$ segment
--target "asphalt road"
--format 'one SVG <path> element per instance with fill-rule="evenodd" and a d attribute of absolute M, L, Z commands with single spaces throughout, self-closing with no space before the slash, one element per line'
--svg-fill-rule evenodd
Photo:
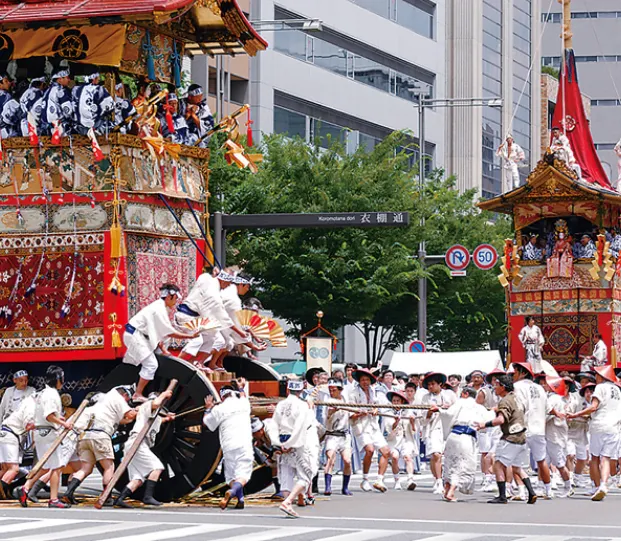
<path fill-rule="evenodd" d="M 98 511 L 90 507 L 78 507 L 67 510 L 51 510 L 44 507 L 21 508 L 13 506 L 0 506 L 0 540 L 40 541 L 73 540 L 153 541 L 171 539 L 187 541 L 212 541 L 242 539 L 246 541 L 263 541 L 293 539 L 301 541 L 364 541 L 368 540 L 419 541 L 578 541 L 621 540 L 621 525 L 618 508 L 621 503 L 621 491 L 615 488 L 603 502 L 593 502 L 581 491 L 571 499 L 540 500 L 533 506 L 518 501 L 500 507 L 485 504 L 490 495 L 478 492 L 457 503 L 446 503 L 431 493 L 431 484 L 428 476 L 421 476 L 419 487 L 413 492 L 362 493 L 356 481 L 353 498 L 335 495 L 330 498 L 320 498 L 313 507 L 299 509 L 302 519 L 286 518 L 275 506 L 249 504 L 244 511 L 228 510 L 224 512 L 212 507 L 168 507 L 156 509 L 138 508 L 130 510 L 105 509 Z"/>

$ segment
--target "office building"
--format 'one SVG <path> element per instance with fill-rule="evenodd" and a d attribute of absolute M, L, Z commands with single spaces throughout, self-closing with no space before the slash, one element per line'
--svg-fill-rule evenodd
<path fill-rule="evenodd" d="M 591 99 L 590 127 L 598 154 L 606 172 L 613 182 L 617 177 L 617 158 L 613 150 L 621 135 L 621 4 L 605 0 L 573 0 L 571 28 L 573 35 L 573 43 L 581 91 Z M 555 3 L 548 16 L 545 4 L 540 18 L 546 22 L 542 47 L 542 64 L 559 69 L 561 64 L 561 6 Z"/>
<path fill-rule="evenodd" d="M 322 30 L 301 27 L 262 32 L 262 36 L 270 43 L 269 49 L 251 60 L 251 100 L 255 133 L 283 133 L 326 144 L 329 137 L 340 140 L 352 151 L 360 145 L 370 149 L 393 130 L 410 129 L 418 145 L 417 87 L 434 97 L 443 97 L 445 84 L 444 67 L 444 1 L 414 0 L 254 0 L 251 4 L 251 21 L 298 21 L 302 19 L 319 19 Z M 431 110 L 427 115 L 425 153 L 430 156 L 434 164 L 442 164 L 444 148 L 444 110 Z"/>
<path fill-rule="evenodd" d="M 509 132 L 525 151 L 526 161 L 522 170 L 524 179 L 540 155 L 540 74 L 539 70 L 540 0 L 448 0 L 447 5 L 446 28 L 447 98 L 503 98 L 503 108 L 486 106 L 478 107 L 448 107 L 446 115 L 446 168 L 449 173 L 456 174 L 459 189 L 475 189 L 484 197 L 492 197 L 510 188 L 502 185 L 501 163 L 495 152 Z"/>

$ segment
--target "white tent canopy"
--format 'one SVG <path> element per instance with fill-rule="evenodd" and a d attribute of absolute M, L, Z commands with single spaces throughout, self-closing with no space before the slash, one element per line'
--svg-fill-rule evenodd
<path fill-rule="evenodd" d="M 389 368 L 393 371 L 401 371 L 407 374 L 415 373 L 422 374 L 432 371 L 442 373 L 446 375 L 459 374 L 464 377 L 476 369 L 488 373 L 496 368 L 504 369 L 498 350 L 487 351 L 447 352 L 435 352 L 417 353 L 395 352 L 392 357 Z"/>

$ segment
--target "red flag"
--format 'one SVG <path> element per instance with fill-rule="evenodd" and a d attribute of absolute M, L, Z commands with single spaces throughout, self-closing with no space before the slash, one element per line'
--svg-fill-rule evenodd
<path fill-rule="evenodd" d="M 31 146 L 35 147 L 39 145 L 39 141 L 36 126 L 36 121 L 34 116 L 29 112 L 27 116 L 27 122 L 29 141 Z"/>
<path fill-rule="evenodd" d="M 92 149 L 93 153 L 93 157 L 96 162 L 102 161 L 104 159 L 104 155 L 98 143 L 93 129 L 92 128 L 88 130 L 88 135 L 91 140 Z"/>
<path fill-rule="evenodd" d="M 597 184 L 605 188 L 612 190 L 610 182 L 602 166 L 596 151 L 584 109 L 579 85 L 573 49 L 565 49 L 565 59 L 561 71 L 559 89 L 552 123 L 552 127 L 558 127 L 565 132 L 576 160 L 581 169 L 582 178 L 586 181 Z"/>
<path fill-rule="evenodd" d="M 54 122 L 53 125 L 54 127 L 51 139 L 51 143 L 54 145 L 60 145 L 61 141 L 62 132 L 61 127 L 59 122 Z"/>

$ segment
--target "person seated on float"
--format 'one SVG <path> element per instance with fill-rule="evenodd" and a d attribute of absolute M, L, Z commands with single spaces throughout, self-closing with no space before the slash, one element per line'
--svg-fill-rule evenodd
<path fill-rule="evenodd" d="M 168 94 L 167 100 L 161 101 L 158 115 L 159 115 L 161 126 L 161 130 L 163 137 L 174 143 L 188 145 L 193 144 L 197 139 L 195 135 L 190 133 L 188 126 L 184 117 L 179 114 L 179 103 L 177 95 L 172 92 Z"/>
<path fill-rule="evenodd" d="M 121 126 L 120 131 L 122 133 L 130 133 L 132 130 L 132 122 L 127 119 L 136 113 L 136 109 L 135 108 L 127 97 L 130 96 L 129 86 L 120 82 L 115 85 L 114 112 L 114 126 Z"/>
<path fill-rule="evenodd" d="M 527 261 L 539 261 L 543 259 L 543 253 L 542 249 L 538 245 L 538 235 L 532 232 L 529 237 L 528 243 L 523 247 L 522 254 L 522 260 Z"/>
<path fill-rule="evenodd" d="M 29 86 L 24 92 L 19 99 L 20 107 L 22 112 L 21 117 L 20 129 L 21 131 L 20 135 L 26 137 L 28 136 L 28 130 L 27 117 L 28 113 L 34 110 L 35 103 L 42 98 L 47 87 L 47 83 L 45 77 L 31 78 Z"/>
<path fill-rule="evenodd" d="M 581 236 L 580 245 L 579 255 L 576 257 L 587 259 L 592 259 L 595 255 L 597 251 L 595 244 L 588 233 Z"/>
<path fill-rule="evenodd" d="M 103 133 L 106 126 L 107 117 L 110 117 L 115 108 L 115 104 L 113 99 L 108 92 L 100 83 L 100 73 L 94 72 L 84 77 L 85 83 L 74 86 L 72 93 L 72 99 L 76 117 L 76 132 L 85 136 L 91 128 L 100 134 Z"/>
<path fill-rule="evenodd" d="M 196 137 L 196 140 L 203 138 L 215 125 L 214 119 L 206 100 L 204 99 L 203 88 L 197 84 L 191 84 L 188 89 L 187 96 L 180 105 L 180 112 L 186 120 L 190 133 Z M 201 142 L 199 146 L 204 147 L 208 146 L 209 138 L 205 138 Z"/>
<path fill-rule="evenodd" d="M 57 125 L 61 131 L 61 135 L 67 135 L 73 132 L 75 117 L 75 112 L 74 105 L 69 87 L 70 79 L 70 74 L 69 69 L 61 68 L 52 75 L 52 83 L 40 99 L 33 105 L 33 115 L 38 125 L 36 127 L 38 135 L 51 135 Z"/>

